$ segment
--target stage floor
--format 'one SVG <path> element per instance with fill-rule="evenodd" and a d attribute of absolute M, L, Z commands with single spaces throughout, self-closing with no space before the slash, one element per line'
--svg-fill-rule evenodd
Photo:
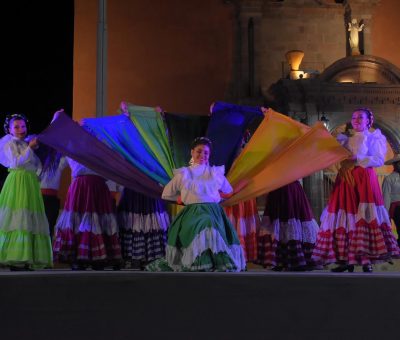
<path fill-rule="evenodd" d="M 323 271 L 295 273 L 291 272 L 274 272 L 252 268 L 248 272 L 236 273 L 153 273 L 128 270 L 114 271 L 71 271 L 67 269 L 59 269 L 30 272 L 20 272 L 0 271 L 0 339 L 8 339 L 87 339 L 327 339 L 379 339 L 385 336 L 397 337 L 400 318 L 398 310 L 400 305 L 400 271 L 377 271 L 373 273 L 334 273 Z"/>

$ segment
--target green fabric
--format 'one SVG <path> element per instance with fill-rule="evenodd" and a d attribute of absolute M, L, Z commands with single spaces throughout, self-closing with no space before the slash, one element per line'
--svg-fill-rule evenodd
<path fill-rule="evenodd" d="M 52 250 L 50 236 L 46 235 L 33 234 L 33 233 L 23 230 L 16 230 L 8 232 L 4 232 L 0 230 L 0 263 L 8 265 L 13 265 L 28 264 L 35 268 L 52 267 Z"/>
<path fill-rule="evenodd" d="M 195 259 L 195 260 L 190 268 L 182 268 L 182 271 L 220 271 L 224 272 L 229 271 L 235 271 L 236 267 L 230 257 L 224 251 L 213 255 L 212 250 L 208 249 Z M 154 261 L 147 265 L 145 269 L 148 271 L 158 272 L 173 271 L 173 270 L 168 264 L 165 258 L 163 258 Z"/>
<path fill-rule="evenodd" d="M 195 237 L 203 230 L 207 228 L 216 229 L 227 245 L 240 245 L 240 242 L 234 229 L 230 221 L 227 217 L 222 207 L 216 203 L 202 203 L 198 204 L 192 204 L 185 207 L 176 217 L 169 228 L 168 235 L 168 245 L 180 248 L 185 248 L 189 247 Z"/>
<path fill-rule="evenodd" d="M 224 272 L 229 271 L 235 271 L 236 267 L 232 259 L 228 256 L 226 252 L 221 252 L 214 254 L 209 248 L 201 254 L 201 255 L 197 257 L 193 263 L 190 268 L 183 268 L 183 271 L 220 271 Z"/>
<path fill-rule="evenodd" d="M 160 113 L 153 108 L 131 105 L 128 106 L 129 114 L 132 121 L 156 158 L 167 173 L 172 179 L 173 175 L 173 170 L 175 166 L 165 129 L 163 119 Z"/>
<path fill-rule="evenodd" d="M 33 213 L 44 213 L 44 206 L 37 175 L 33 172 L 22 169 L 10 169 L 7 177 L 4 183 L 3 188 L 0 194 L 0 208 L 8 208 L 12 210 L 20 210 L 25 209 Z M 0 229 L 3 222 L 5 221 L 0 221 Z"/>

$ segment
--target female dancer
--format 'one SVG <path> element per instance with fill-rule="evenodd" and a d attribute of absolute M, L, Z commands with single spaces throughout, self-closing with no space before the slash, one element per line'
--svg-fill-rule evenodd
<path fill-rule="evenodd" d="M 147 270 L 202 271 L 244 271 L 246 265 L 242 249 L 235 230 L 226 216 L 223 209 L 219 204 L 221 197 L 232 193 L 232 188 L 224 176 L 224 166 L 209 166 L 208 161 L 211 151 L 211 141 L 207 138 L 201 137 L 195 139 L 192 144 L 191 151 L 192 158 L 190 166 L 177 169 L 173 178 L 165 187 L 162 195 L 163 199 L 178 201 L 183 203 L 185 207 L 177 216 L 170 226 L 166 250 L 166 258 L 153 262 L 147 266 Z"/>
<path fill-rule="evenodd" d="M 7 135 L 0 140 L 0 163 L 8 168 L 9 173 L 0 194 L 0 263 L 10 266 L 10 270 L 31 270 L 37 268 L 52 267 L 52 256 L 48 222 L 46 218 L 43 201 L 36 172 L 40 167 L 40 161 L 33 150 L 39 146 L 36 138 L 32 138 L 28 144 L 25 140 L 27 133 L 27 120 L 25 116 L 20 114 L 16 114 L 6 117 L 4 128 Z"/>
<path fill-rule="evenodd" d="M 342 145 L 352 152 L 353 156 L 343 161 L 327 206 L 321 217 L 321 225 L 312 257 L 318 264 L 324 265 L 335 262 L 339 265 L 331 271 L 335 272 L 354 271 L 354 265 L 362 265 L 363 272 L 372 272 L 372 264 L 379 261 L 389 261 L 393 257 L 398 257 L 400 253 L 396 240 L 391 230 L 391 225 L 387 210 L 386 210 L 376 174 L 373 168 L 383 166 L 386 149 L 386 139 L 378 128 L 374 132 L 369 131 L 373 123 L 373 114 L 369 109 L 361 108 L 353 112 L 351 122 L 354 132 L 347 135 L 339 134 L 337 138 Z"/>

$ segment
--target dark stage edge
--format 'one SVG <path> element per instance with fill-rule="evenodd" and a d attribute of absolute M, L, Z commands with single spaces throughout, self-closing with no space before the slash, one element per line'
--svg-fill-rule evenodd
<path fill-rule="evenodd" d="M 31 272 L 0 272 L 0 339 L 39 339 L 43 340 L 80 339 L 244 339 L 382 339 L 391 335 L 395 339 L 399 339 L 400 273 L 366 273 L 340 274 L 325 272 L 299 273 L 278 273 L 263 271 L 236 273 L 155 273 L 128 271 L 74 272 L 67 270 L 51 270 Z"/>

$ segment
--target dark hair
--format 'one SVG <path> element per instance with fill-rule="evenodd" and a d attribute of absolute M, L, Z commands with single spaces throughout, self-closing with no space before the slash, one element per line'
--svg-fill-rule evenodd
<path fill-rule="evenodd" d="M 373 113 L 370 109 L 366 108 L 359 108 L 355 110 L 354 111 L 354 112 L 359 111 L 363 111 L 366 115 L 369 122 L 367 126 L 368 128 L 372 128 L 371 127 L 374 121 L 374 117 Z"/>
<path fill-rule="evenodd" d="M 212 143 L 210 139 L 206 137 L 198 137 L 192 142 L 191 147 L 191 149 L 194 149 L 196 146 L 201 145 L 207 145 L 210 149 L 211 151 L 212 147 Z"/>
<path fill-rule="evenodd" d="M 4 131 L 6 134 L 10 134 L 9 129 L 11 123 L 16 120 L 24 120 L 28 131 L 28 126 L 29 122 L 26 116 L 22 114 L 17 113 L 15 114 L 11 114 L 7 115 L 5 120 L 4 123 Z"/>
<path fill-rule="evenodd" d="M 45 144 L 41 144 L 39 149 L 34 150 L 36 155 L 40 160 L 42 164 L 42 169 L 40 175 L 44 174 L 45 173 L 49 173 L 51 177 L 52 176 L 54 175 L 59 165 L 62 155 L 62 154 L 55 149 Z"/>

